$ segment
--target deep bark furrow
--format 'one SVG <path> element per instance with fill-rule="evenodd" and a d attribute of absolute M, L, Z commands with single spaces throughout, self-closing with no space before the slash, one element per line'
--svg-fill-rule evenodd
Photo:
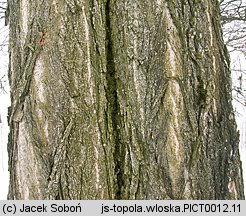
<path fill-rule="evenodd" d="M 124 171 L 124 152 L 125 150 L 122 142 L 120 136 L 119 128 L 121 127 L 120 106 L 118 101 L 117 92 L 117 87 L 116 72 L 114 60 L 114 52 L 113 54 L 114 45 L 112 40 L 111 13 L 111 1 L 107 0 L 105 8 L 106 18 L 106 49 L 107 69 L 106 76 L 107 84 L 106 95 L 108 103 L 109 116 L 112 123 L 112 127 L 113 131 L 112 131 L 114 150 L 114 157 L 115 167 L 116 183 L 115 188 L 116 186 L 115 199 L 121 199 L 122 197 L 121 192 L 122 194 L 122 188 L 124 185 L 124 175 L 123 177 Z"/>

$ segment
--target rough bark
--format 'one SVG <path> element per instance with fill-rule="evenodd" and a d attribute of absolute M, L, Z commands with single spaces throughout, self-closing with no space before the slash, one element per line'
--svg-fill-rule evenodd
<path fill-rule="evenodd" d="M 241 164 L 238 149 L 238 137 L 231 102 L 231 87 L 228 55 L 224 46 L 221 32 L 218 1 L 214 0 L 144 0 L 54 0 L 50 1 L 30 0 L 9 0 L 10 15 L 9 19 L 10 31 L 10 40 L 9 53 L 10 57 L 9 74 L 12 104 L 9 110 L 9 122 L 11 130 L 8 147 L 10 178 L 9 199 L 240 199 L 244 198 Z"/>

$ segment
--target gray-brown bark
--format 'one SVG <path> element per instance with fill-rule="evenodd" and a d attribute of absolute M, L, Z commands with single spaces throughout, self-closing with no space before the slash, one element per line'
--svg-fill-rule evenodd
<path fill-rule="evenodd" d="M 12 105 L 9 111 L 9 122 L 11 129 L 9 140 L 9 157 L 10 181 L 9 199 L 240 199 L 244 198 L 240 159 L 238 151 L 238 139 L 231 102 L 231 93 L 229 64 L 221 34 L 218 3 L 214 0 L 199 1 L 189 0 L 145 0 L 89 0 L 57 0 L 49 1 L 9 0 L 10 16 L 10 59 L 9 76 L 11 88 Z"/>

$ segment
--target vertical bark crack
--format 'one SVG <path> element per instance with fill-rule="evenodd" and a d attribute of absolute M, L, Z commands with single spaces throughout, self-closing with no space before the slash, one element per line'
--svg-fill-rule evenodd
<path fill-rule="evenodd" d="M 116 72 L 114 60 L 113 47 L 112 31 L 111 24 L 111 16 L 110 18 L 111 13 L 110 0 L 107 0 L 106 5 L 105 11 L 106 15 L 106 49 L 107 67 L 106 78 L 107 82 L 106 95 L 108 103 L 108 109 L 110 118 L 112 122 L 112 134 L 114 145 L 114 153 L 115 173 L 116 177 L 115 184 L 115 193 L 116 191 L 115 198 L 118 199 L 122 199 L 122 190 L 124 183 L 123 176 L 124 170 L 123 172 L 124 166 L 124 148 L 123 144 L 120 139 L 120 131 L 119 133 L 120 125 L 120 106 L 118 101 L 117 90 L 117 82 L 115 76 Z"/>

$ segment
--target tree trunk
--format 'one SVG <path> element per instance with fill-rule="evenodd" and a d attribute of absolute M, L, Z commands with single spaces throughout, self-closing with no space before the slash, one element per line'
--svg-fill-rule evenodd
<path fill-rule="evenodd" d="M 42 1 L 38 0 L 9 0 L 10 18 L 9 74 L 12 104 L 9 110 L 9 122 L 11 130 L 8 147 L 10 178 L 9 199 L 244 199 L 241 164 L 238 149 L 238 138 L 231 101 L 231 88 L 228 56 L 223 42 L 220 24 L 219 5 L 216 0 L 197 1 L 193 0 L 130 0 L 63 0 Z"/>

